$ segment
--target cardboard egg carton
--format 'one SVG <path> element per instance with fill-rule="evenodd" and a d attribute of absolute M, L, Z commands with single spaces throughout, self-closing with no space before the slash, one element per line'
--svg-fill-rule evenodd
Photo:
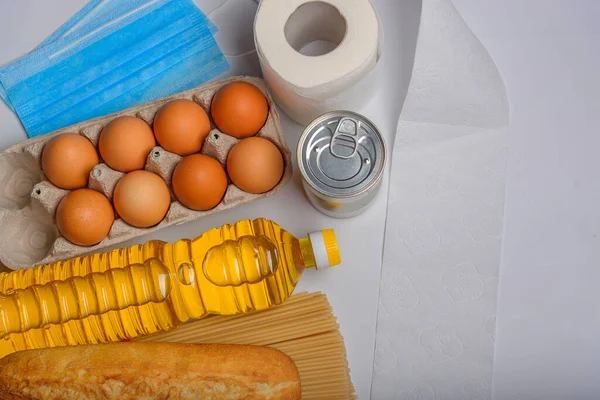
<path fill-rule="evenodd" d="M 292 175 L 291 154 L 281 130 L 278 112 L 263 80 L 252 77 L 232 77 L 204 85 L 197 88 L 110 115 L 83 122 L 15 145 L 0 153 L 0 262 L 7 267 L 14 270 L 27 268 L 101 250 L 108 246 L 120 243 L 165 227 L 190 221 L 274 194 L 289 181 Z M 285 166 L 283 177 L 276 187 L 264 194 L 250 194 L 229 183 L 225 196 L 219 205 L 208 211 L 194 211 L 180 204 L 173 195 L 170 184 L 172 172 L 182 157 L 169 152 L 158 146 L 153 149 L 147 159 L 145 169 L 156 173 L 164 179 L 171 189 L 172 201 L 166 216 L 157 226 L 143 229 L 132 227 L 117 217 L 112 226 L 108 237 L 96 245 L 87 247 L 75 245 L 62 237 L 55 223 L 55 212 L 60 201 L 69 191 L 58 188 L 46 179 L 41 168 L 41 154 L 46 143 L 54 137 L 64 133 L 77 133 L 87 137 L 96 147 L 102 129 L 115 118 L 123 115 L 141 118 L 151 125 L 155 114 L 162 105 L 173 99 L 190 99 L 202 106 L 210 117 L 210 104 L 214 94 L 221 86 L 235 80 L 246 81 L 258 87 L 268 99 L 269 113 L 266 123 L 256 136 L 268 139 L 278 147 L 282 154 Z M 225 168 L 228 152 L 238 140 L 219 131 L 211 122 L 211 131 L 205 141 L 201 153 L 215 157 Z M 117 182 L 125 174 L 110 168 L 101 161 L 91 172 L 88 187 L 104 193 L 110 200 Z"/>

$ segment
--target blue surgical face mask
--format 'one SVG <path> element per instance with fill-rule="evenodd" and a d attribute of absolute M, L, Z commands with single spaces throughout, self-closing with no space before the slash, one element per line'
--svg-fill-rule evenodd
<path fill-rule="evenodd" d="M 194 87 L 218 76 L 228 70 L 228 65 L 212 35 L 214 27 L 191 0 L 128 0 L 125 7 L 117 7 L 118 0 L 95 1 L 95 7 L 87 6 L 60 29 L 43 45 L 27 56 L 0 69 L 0 79 L 10 103 L 30 136 L 35 136 L 92 118 L 110 113 Z M 87 23 L 76 24 L 78 19 Z"/>
<path fill-rule="evenodd" d="M 135 10 L 137 10 L 156 2 L 155 0 L 136 0 L 132 1 L 124 0 L 91 0 L 71 18 L 39 45 L 35 49 L 40 49 L 60 39 L 67 45 L 72 41 L 78 41 L 82 36 L 88 35 L 94 31 L 106 26 L 118 18 Z M 2 85 L 0 85 L 0 96 L 14 112 L 14 110 Z M 216 27 L 208 19 L 207 21 L 211 26 L 213 33 L 217 31 Z"/>
<path fill-rule="evenodd" d="M 91 0 L 69 20 L 37 47 L 39 49 L 48 45 L 60 39 L 66 39 L 65 44 L 70 40 L 76 40 L 87 34 L 104 26 L 122 15 L 154 2 L 150 0 L 133 1 L 129 0 Z M 213 36 L 218 30 L 215 24 L 202 14 L 199 24 L 207 24 Z M 13 107 L 0 81 L 0 96 L 6 103 L 10 109 L 14 111 Z"/>
<path fill-rule="evenodd" d="M 90 0 L 83 8 L 38 46 L 38 48 L 43 47 L 57 40 L 73 35 L 79 36 L 82 34 L 88 33 L 97 28 L 110 22 L 119 16 L 130 12 L 143 5 L 152 2 L 149 0 L 138 1 L 118 0 Z M 209 25 L 211 33 L 215 34 L 219 29 L 207 18 L 200 23 Z"/>

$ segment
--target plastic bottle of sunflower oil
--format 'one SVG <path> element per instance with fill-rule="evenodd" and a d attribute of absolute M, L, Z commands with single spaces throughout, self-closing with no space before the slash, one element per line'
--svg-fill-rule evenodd
<path fill-rule="evenodd" d="M 262 310 L 280 304 L 290 297 L 305 268 L 334 266 L 342 262 L 333 229 L 309 234 L 306 238 L 298 239 L 272 221 L 262 218 L 254 220 L 245 220 L 208 231 L 193 240 L 184 239 L 171 243 L 154 240 L 141 245 L 80 257 L 23 270 L 0 274 L 0 356 L 24 349 L 119 341 L 173 328 L 189 320 L 215 314 L 226 315 Z"/>

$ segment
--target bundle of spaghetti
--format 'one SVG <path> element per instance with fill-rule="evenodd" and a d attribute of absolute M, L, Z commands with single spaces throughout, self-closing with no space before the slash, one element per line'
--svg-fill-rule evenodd
<path fill-rule="evenodd" d="M 343 338 L 339 331 L 339 326 L 326 296 L 321 293 L 301 293 L 293 296 L 281 305 L 265 311 L 231 316 L 214 316 L 187 323 L 173 330 L 134 339 L 136 341 L 154 341 L 188 343 L 213 343 L 258 345 L 276 348 L 290 356 L 294 361 L 299 371 L 302 385 L 302 399 L 348 400 L 356 398 L 350 376 Z"/>

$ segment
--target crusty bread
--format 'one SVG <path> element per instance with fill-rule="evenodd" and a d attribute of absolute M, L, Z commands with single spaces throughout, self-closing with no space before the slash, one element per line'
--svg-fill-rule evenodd
<path fill-rule="evenodd" d="M 278 350 L 256 346 L 134 342 L 62 347 L 17 352 L 0 359 L 0 399 L 166 399 L 248 399 L 291 400 L 302 398 L 299 373 L 291 358 Z"/>

